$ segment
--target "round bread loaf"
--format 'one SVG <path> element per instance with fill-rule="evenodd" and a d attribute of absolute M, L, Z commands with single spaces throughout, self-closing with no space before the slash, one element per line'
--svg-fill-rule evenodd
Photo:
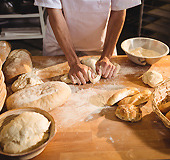
<path fill-rule="evenodd" d="M 5 77 L 6 81 L 9 82 L 16 78 L 19 75 L 25 73 L 30 72 L 32 71 L 32 67 L 31 54 L 30 52 L 24 49 L 16 49 L 11 52 L 6 60 L 5 64 L 4 62 L 3 70 Z"/>
<path fill-rule="evenodd" d="M 140 108 L 135 106 L 131 104 L 128 104 L 124 105 L 118 106 L 115 113 L 117 117 L 121 119 L 121 120 L 135 122 L 141 120 L 142 116 L 142 112 Z"/>
<path fill-rule="evenodd" d="M 16 92 L 7 98 L 6 103 L 7 108 L 8 110 L 17 108 L 26 107 L 36 107 L 44 110 L 49 111 L 65 103 L 65 102 L 71 94 L 71 90 L 69 86 L 65 83 L 63 82 L 53 81 L 49 81 L 51 82 L 46 82 L 42 84 L 36 85 L 31 87 L 25 88 Z"/>
<path fill-rule="evenodd" d="M 11 51 L 11 47 L 10 43 L 9 43 L 5 41 L 0 41 L 0 58 L 2 62 L 2 65 L 4 63 L 10 52 Z"/>

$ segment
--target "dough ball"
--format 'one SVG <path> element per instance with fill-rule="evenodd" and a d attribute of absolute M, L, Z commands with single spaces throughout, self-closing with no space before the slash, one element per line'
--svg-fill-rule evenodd
<path fill-rule="evenodd" d="M 24 88 L 33 86 L 35 85 L 45 83 L 33 72 L 30 72 L 23 74 L 20 76 L 18 78 L 12 85 L 11 88 L 13 92 L 15 92 L 19 90 Z"/>
<path fill-rule="evenodd" d="M 129 104 L 125 104 L 127 105 L 122 105 L 118 106 L 115 113 L 117 117 L 121 119 L 122 120 L 127 121 L 136 122 L 140 120 L 141 120 L 142 116 L 142 112 L 140 108 L 135 106 L 136 105 Z"/>
<path fill-rule="evenodd" d="M 156 87 L 158 84 L 159 83 L 164 80 L 163 79 L 163 78 L 161 74 L 155 71 L 148 71 L 144 73 L 142 77 L 142 79 L 145 84 L 147 84 L 152 87 Z"/>
<path fill-rule="evenodd" d="M 39 142 L 41 141 L 45 141 L 46 139 L 43 138 L 49 138 L 47 137 L 45 132 L 47 131 L 50 125 L 50 123 L 47 118 L 40 114 L 35 112 L 24 112 L 19 115 L 12 120 L 5 126 L 3 128 L 0 133 L 0 144 L 3 150 L 3 152 L 10 153 L 18 153 L 29 149 L 34 146 Z"/>

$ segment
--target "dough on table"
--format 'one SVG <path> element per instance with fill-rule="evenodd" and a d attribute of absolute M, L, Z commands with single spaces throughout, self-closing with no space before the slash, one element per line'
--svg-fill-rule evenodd
<path fill-rule="evenodd" d="M 12 85 L 11 88 L 13 92 L 15 92 L 19 90 L 24 88 L 33 86 L 35 85 L 45 83 L 33 72 L 30 72 L 23 74 L 20 76 L 18 78 Z"/>
<path fill-rule="evenodd" d="M 136 105 L 130 104 L 125 104 L 127 105 L 122 105 L 118 106 L 115 113 L 117 117 L 121 119 L 121 120 L 133 122 L 137 122 L 137 121 L 141 120 L 142 116 L 142 112 L 140 108 L 135 106 Z"/>
<path fill-rule="evenodd" d="M 87 73 L 88 75 L 88 77 L 91 83 L 95 84 L 97 82 L 101 79 L 101 75 L 98 75 L 96 72 L 96 65 L 95 65 L 96 63 L 99 59 L 99 57 L 91 57 L 81 60 L 81 63 L 84 64 L 92 69 L 94 73 L 94 78 L 92 78 L 92 73 L 89 69 Z M 61 81 L 67 83 L 71 83 L 73 82 L 69 79 L 69 75 L 67 74 L 66 74 L 65 75 L 61 77 Z M 116 70 L 115 75 L 116 76 L 120 69 L 120 65 L 116 63 L 112 63 L 116 66 Z M 77 83 L 76 79 L 75 82 Z"/>
<path fill-rule="evenodd" d="M 159 83 L 163 81 L 163 78 L 161 74 L 153 70 L 152 71 L 148 71 L 143 74 L 142 79 L 145 84 L 147 84 L 152 87 L 156 87 Z"/>
<path fill-rule="evenodd" d="M 5 126 L 3 128 L 0 133 L 0 144 L 2 148 L 3 152 L 10 153 L 18 153 L 27 150 L 36 145 L 37 145 L 38 142 L 42 141 L 46 141 L 48 137 L 48 133 L 45 133 L 49 128 L 51 122 L 49 122 L 47 118 L 40 114 L 35 112 L 23 112 L 12 120 Z"/>

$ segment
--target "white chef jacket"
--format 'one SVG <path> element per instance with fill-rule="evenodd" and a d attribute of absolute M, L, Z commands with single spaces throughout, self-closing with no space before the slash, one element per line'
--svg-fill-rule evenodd
<path fill-rule="evenodd" d="M 106 31 L 108 19 L 110 12 L 110 8 L 115 11 L 127 9 L 135 6 L 141 4 L 141 0 L 35 0 L 35 5 L 44 7 L 49 8 L 63 9 L 65 18 L 69 29 L 72 40 L 75 50 L 80 51 L 101 51 L 103 48 L 104 43 L 106 34 Z M 47 27 L 45 36 L 43 40 L 43 55 L 50 56 L 59 55 L 63 54 L 57 41 L 56 40 L 53 32 L 49 22 L 49 19 L 47 17 Z"/>

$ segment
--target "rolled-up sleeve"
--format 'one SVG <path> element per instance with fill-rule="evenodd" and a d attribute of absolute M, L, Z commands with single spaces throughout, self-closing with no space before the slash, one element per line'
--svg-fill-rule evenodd
<path fill-rule="evenodd" d="M 141 0 L 111 0 L 111 10 L 116 10 L 114 11 L 122 10 L 126 9 L 131 8 L 133 7 L 141 4 Z"/>
<path fill-rule="evenodd" d="M 59 0 L 35 0 L 34 3 L 34 5 L 43 7 L 50 8 L 62 9 L 61 1 Z"/>

